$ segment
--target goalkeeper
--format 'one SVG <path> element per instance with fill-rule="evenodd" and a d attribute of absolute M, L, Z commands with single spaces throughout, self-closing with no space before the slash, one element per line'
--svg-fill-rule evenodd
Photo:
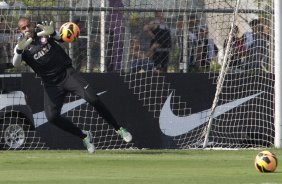
<path fill-rule="evenodd" d="M 74 70 L 72 66 L 72 62 L 70 58 L 56 41 L 61 42 L 60 36 L 54 29 L 54 23 L 51 21 L 49 25 L 46 21 L 39 24 L 36 27 L 32 25 L 29 19 L 25 17 L 20 17 L 18 23 L 18 28 L 21 35 L 18 40 L 18 42 L 14 49 L 13 64 L 15 67 L 20 66 L 22 60 L 26 62 L 42 79 L 44 88 L 44 108 L 48 121 L 63 130 L 81 138 L 89 153 L 95 153 L 95 148 L 92 139 L 92 135 L 90 131 L 84 131 L 77 127 L 68 119 L 61 116 L 61 110 L 65 97 L 68 92 L 71 92 L 81 97 L 91 104 L 104 119 L 113 126 L 117 133 L 122 137 L 124 141 L 129 142 L 133 139 L 131 135 L 125 128 L 120 127 L 112 115 L 102 102 L 99 100 L 99 96 L 94 94 L 94 91 L 89 83 L 81 77 L 79 73 Z M 41 31 L 34 31 L 38 29 Z"/>

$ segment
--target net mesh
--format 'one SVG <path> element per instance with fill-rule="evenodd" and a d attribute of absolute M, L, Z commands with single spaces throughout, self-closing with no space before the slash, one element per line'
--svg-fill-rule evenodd
<path fill-rule="evenodd" d="M 1 51 L 1 62 L 8 62 L 11 58 L 15 44 L 17 21 L 18 17 L 22 15 L 31 17 L 32 22 L 44 20 L 55 20 L 57 30 L 64 22 L 73 21 L 79 25 L 81 32 L 79 39 L 72 43 L 62 45 L 73 60 L 73 67 L 82 72 L 117 72 L 132 92 L 155 117 L 161 120 L 173 121 L 172 117 L 162 113 L 163 108 L 170 94 L 170 107 L 174 116 L 185 118 L 198 116 L 197 123 L 186 122 L 188 132 L 170 130 L 166 127 L 160 126 L 175 141 L 178 148 L 197 148 L 203 146 L 204 139 L 208 132 L 207 146 L 212 147 L 236 148 L 249 147 L 264 147 L 273 145 L 274 132 L 273 117 L 274 82 L 273 43 L 274 37 L 273 4 L 271 0 L 251 1 L 241 1 L 234 19 L 234 13 L 237 1 L 215 0 L 161 0 L 157 1 L 147 0 L 110 0 L 106 1 L 80 0 L 46 0 L 38 1 L 34 0 L 16 1 L 11 0 L 1 4 L 1 29 L 0 33 Z M 166 79 L 166 72 L 178 72 L 182 73 L 191 72 L 208 73 L 214 84 L 220 81 L 218 77 L 224 77 L 220 85 L 217 103 L 213 112 L 209 109 L 195 114 L 191 110 L 191 102 L 184 100 Z M 80 107 L 65 114 L 82 128 L 92 130 L 95 136 L 98 149 L 134 147 L 134 144 L 124 144 L 116 135 L 113 129 L 100 118 L 93 108 L 84 103 Z M 11 72 L 31 72 L 30 68 L 23 64 L 20 69 L 15 69 Z M 219 75 L 225 54 L 227 66 Z M 80 100 L 78 96 L 69 96 L 66 102 Z M 211 117 L 213 122 L 207 130 L 207 123 Z M 181 125 L 174 122 L 173 126 L 177 127 Z M 228 51 L 227 46 L 229 37 L 230 42 Z"/>

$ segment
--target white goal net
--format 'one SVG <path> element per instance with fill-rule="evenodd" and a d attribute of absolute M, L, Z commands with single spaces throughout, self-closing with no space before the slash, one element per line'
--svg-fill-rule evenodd
<path fill-rule="evenodd" d="M 82 72 L 109 72 L 118 73 L 133 95 L 137 96 L 149 112 L 153 113 L 154 118 L 158 120 L 161 131 L 173 144 L 172 148 L 182 149 L 207 147 L 212 148 L 247 148 L 268 147 L 274 145 L 274 19 L 273 0 L 160 0 L 156 1 L 150 0 L 28 0 L 18 1 L 10 0 L 0 2 L 1 17 L 0 40 L 1 63 L 6 63 L 10 61 L 15 43 L 17 20 L 19 16 L 29 16 L 33 22 L 45 20 L 54 20 L 57 30 L 64 22 L 73 21 L 79 25 L 81 33 L 79 39 L 70 44 L 63 43 L 64 47 L 72 59 L 74 68 Z M 99 149 L 115 149 L 135 147 L 134 142 L 129 144 L 122 141 L 111 127 L 85 102 L 81 102 L 76 108 L 70 111 L 65 109 L 64 113 L 82 128 L 91 130 L 95 137 L 95 146 Z M 198 112 L 194 110 L 190 101 L 185 101 L 173 84 L 167 80 L 167 73 L 203 74 L 208 77 L 213 84 L 215 93 L 213 103 L 209 102 L 211 107 Z M 22 65 L 20 70 L 13 69 L 8 72 L 31 72 L 27 66 Z M 76 96 L 69 95 L 65 103 L 81 100 Z M 43 122 L 45 117 L 33 116 L 35 123 Z M 180 82 L 186 87 L 185 80 Z M 5 131 L 1 130 L 3 137 Z M 44 148 L 39 146 L 35 148 Z"/>

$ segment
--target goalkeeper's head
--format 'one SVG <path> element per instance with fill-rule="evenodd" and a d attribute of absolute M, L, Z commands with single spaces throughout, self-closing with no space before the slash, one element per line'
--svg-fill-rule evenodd
<path fill-rule="evenodd" d="M 24 34 L 27 33 L 28 33 L 28 37 L 32 37 L 31 38 L 36 34 L 34 34 L 35 26 L 33 23 L 31 23 L 29 18 L 25 17 L 20 17 L 18 21 L 18 30 L 19 32 Z"/>

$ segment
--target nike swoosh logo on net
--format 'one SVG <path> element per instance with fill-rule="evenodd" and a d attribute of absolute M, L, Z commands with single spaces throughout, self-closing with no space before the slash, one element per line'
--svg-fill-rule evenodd
<path fill-rule="evenodd" d="M 80 100 L 72 101 L 74 102 L 65 103 L 62 108 L 61 110 L 61 114 L 63 114 L 69 111 L 74 109 L 79 106 L 87 102 L 83 99 L 78 99 Z M 35 127 L 38 127 L 48 122 L 47 117 L 46 119 L 45 111 L 43 111 L 33 114 L 33 116 Z M 95 94 L 99 96 L 100 96 L 107 92 L 108 91 L 102 91 L 102 92 Z M 87 88 L 89 85 L 89 84 L 85 87 Z"/>
<path fill-rule="evenodd" d="M 83 88 L 86 90 L 88 88 L 89 84 L 88 84 Z"/>
<path fill-rule="evenodd" d="M 161 110 L 160 115 L 159 122 L 160 128 L 163 133 L 168 136 L 178 136 L 182 135 L 207 122 L 208 122 L 209 118 L 211 115 L 211 109 L 209 109 L 196 113 L 183 117 L 176 116 L 172 111 L 170 105 L 172 94 L 172 92 L 168 97 Z M 264 92 L 261 92 L 244 98 L 238 99 L 233 101 L 216 107 L 213 117 L 214 118 L 218 117 L 226 112 L 231 110 L 252 99 L 263 93 Z"/>
<path fill-rule="evenodd" d="M 61 114 L 63 114 L 73 109 L 74 109 L 79 106 L 86 102 L 84 99 L 79 99 L 81 100 L 78 100 L 64 104 L 61 110 Z M 35 127 L 38 127 L 48 122 L 48 120 L 47 119 L 44 111 L 43 111 L 33 114 L 34 121 Z"/>

